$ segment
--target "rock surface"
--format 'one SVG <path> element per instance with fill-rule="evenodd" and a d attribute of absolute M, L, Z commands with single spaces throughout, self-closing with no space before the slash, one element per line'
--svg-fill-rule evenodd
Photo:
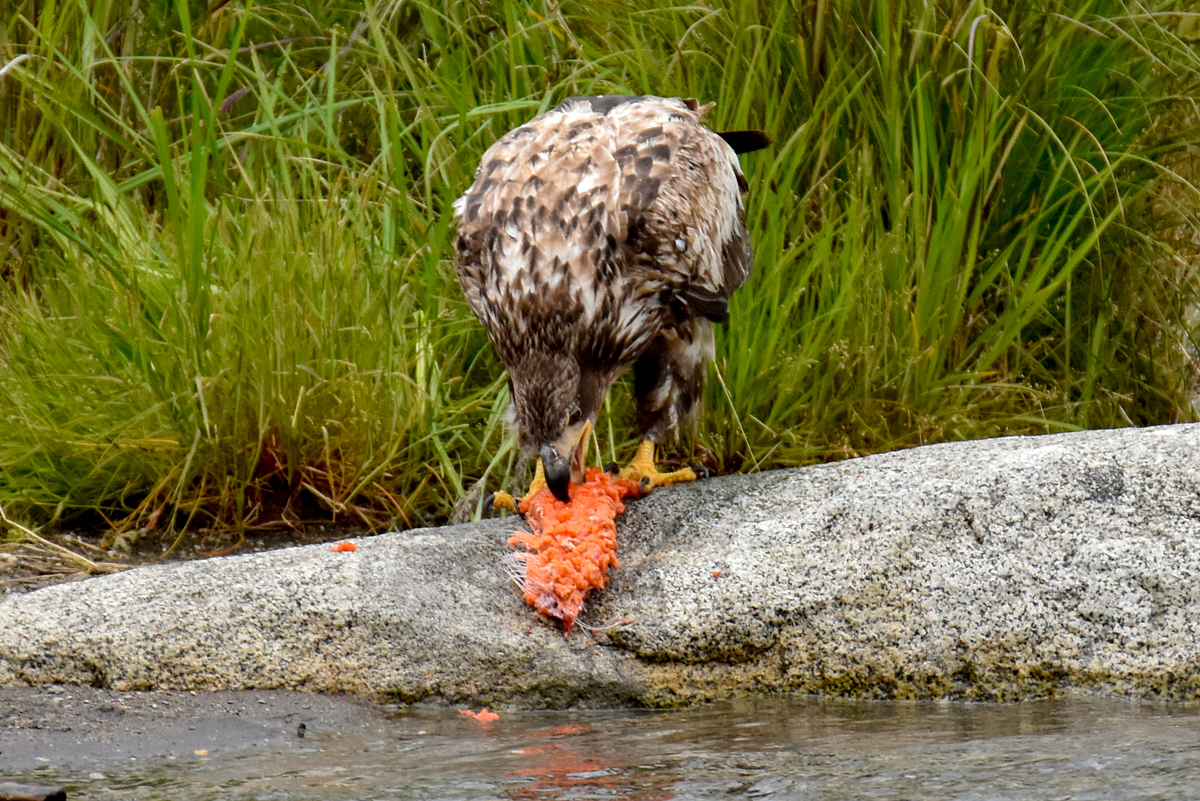
<path fill-rule="evenodd" d="M 1169 699 L 1200 698 L 1200 424 L 945 444 L 803 469 L 718 478 L 663 490 L 634 503 L 619 521 L 621 564 L 608 588 L 590 599 L 571 637 L 524 605 L 504 566 L 515 518 L 362 538 L 355 553 L 334 553 L 325 545 L 148 567 L 0 599 L 0 684 L 74 683 L 121 689 L 296 689 L 351 693 L 396 700 L 524 706 L 669 705 L 752 692 L 795 691 L 871 697 L 1012 699 L 1093 690 Z"/>

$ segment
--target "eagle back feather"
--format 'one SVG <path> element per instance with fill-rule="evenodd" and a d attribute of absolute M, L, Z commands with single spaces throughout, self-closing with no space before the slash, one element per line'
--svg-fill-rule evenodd
<path fill-rule="evenodd" d="M 751 264 L 740 194 L 745 185 L 734 149 L 700 122 L 708 108 L 677 98 L 603 96 L 574 98 L 506 134 L 484 153 L 473 184 L 454 206 L 460 222 L 455 251 L 460 280 L 469 303 L 484 324 L 504 361 L 511 366 L 518 350 L 595 351 L 586 356 L 630 364 L 659 331 L 665 315 L 677 313 L 680 303 L 689 311 L 719 321 L 727 316 L 727 297 L 747 279 Z"/>

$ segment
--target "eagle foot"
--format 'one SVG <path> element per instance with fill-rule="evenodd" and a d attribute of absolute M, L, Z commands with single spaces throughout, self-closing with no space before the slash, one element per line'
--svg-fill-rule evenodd
<path fill-rule="evenodd" d="M 703 468 L 697 469 L 686 467 L 667 473 L 659 472 L 654 462 L 655 444 L 649 440 L 643 440 L 635 456 L 628 466 L 620 471 L 621 478 L 640 482 L 642 494 L 647 493 L 656 487 L 695 480 L 703 475 L 707 477 L 707 470 Z"/>
<path fill-rule="evenodd" d="M 516 501 L 510 493 L 503 491 L 499 491 L 485 496 L 484 503 L 484 514 L 487 515 L 489 511 L 507 511 L 518 515 L 519 509 Z"/>
<path fill-rule="evenodd" d="M 489 509 L 507 511 L 514 514 L 522 514 L 518 505 L 530 499 L 546 486 L 544 469 L 541 459 L 536 461 L 535 474 L 524 497 L 519 500 L 509 493 L 501 490 L 487 496 L 484 501 L 485 511 Z"/>

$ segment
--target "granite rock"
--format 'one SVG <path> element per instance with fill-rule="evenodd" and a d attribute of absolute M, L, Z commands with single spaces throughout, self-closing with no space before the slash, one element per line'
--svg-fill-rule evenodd
<path fill-rule="evenodd" d="M 607 589 L 594 595 L 570 637 L 525 606 L 505 567 L 515 518 L 363 538 L 354 553 L 334 553 L 325 545 L 146 567 L 0 599 L 0 684 L 78 683 L 120 689 L 304 689 L 400 700 L 519 706 L 671 705 L 753 692 L 797 691 L 868 697 L 1012 699 L 1097 691 L 1167 699 L 1200 698 L 1200 424 L 942 444 L 808 468 L 718 478 L 660 490 L 631 504 L 619 521 L 620 563 Z"/>

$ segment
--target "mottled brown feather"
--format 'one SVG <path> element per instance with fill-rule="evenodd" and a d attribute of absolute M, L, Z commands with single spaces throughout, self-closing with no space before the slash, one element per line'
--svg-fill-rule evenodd
<path fill-rule="evenodd" d="M 741 197 L 744 180 L 733 148 L 700 122 L 705 111 L 695 101 L 652 97 L 604 96 L 572 99 L 506 134 L 485 152 L 473 184 L 454 206 L 460 222 L 455 244 L 456 265 L 463 290 L 509 371 L 515 424 L 526 451 L 556 442 L 569 419 L 595 416 L 605 392 L 634 363 L 641 431 L 656 442 L 673 436 L 697 408 L 704 380 L 704 364 L 714 355 L 711 323 L 728 317 L 728 298 L 750 275 L 751 258 Z"/>

